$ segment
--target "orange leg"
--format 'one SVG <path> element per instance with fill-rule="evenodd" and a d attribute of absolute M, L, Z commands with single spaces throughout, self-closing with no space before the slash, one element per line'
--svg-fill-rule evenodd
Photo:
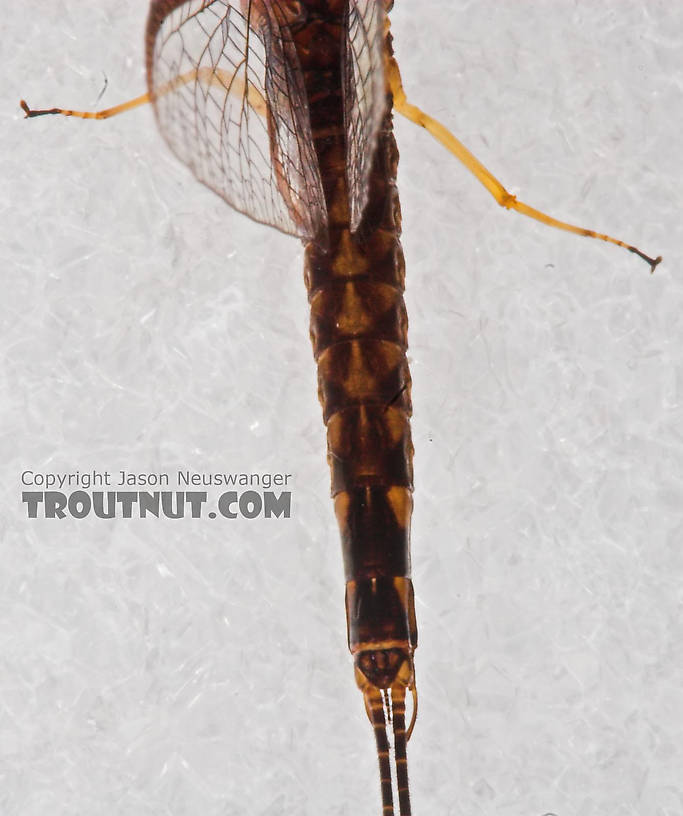
<path fill-rule="evenodd" d="M 417 107 L 408 102 L 402 83 L 398 66 L 395 59 L 390 57 L 386 66 L 388 83 L 394 99 L 394 109 L 416 124 L 422 126 L 448 150 L 460 160 L 464 165 L 486 188 L 499 204 L 507 209 L 512 209 L 549 226 L 583 236 L 601 240 L 624 248 L 640 257 L 648 263 L 652 273 L 661 261 L 661 255 L 653 259 L 634 246 L 612 237 L 592 230 L 575 226 L 557 219 L 516 199 L 474 155 L 443 125 Z"/>

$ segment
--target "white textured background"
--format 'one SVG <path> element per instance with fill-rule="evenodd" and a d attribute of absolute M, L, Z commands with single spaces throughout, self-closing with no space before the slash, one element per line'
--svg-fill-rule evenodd
<path fill-rule="evenodd" d="M 142 35 L 147 5 L 141 0 L 56 0 L 41 5 L 3 1 L 0 119 L 1 294 L 0 811 L 4 816 L 231 816 L 235 814 L 377 814 L 380 800 L 373 743 L 346 649 L 342 573 L 308 333 L 301 245 L 233 213 L 173 160 L 156 132 L 150 110 L 140 110 L 105 123 L 22 119 L 20 96 L 34 105 L 93 106 L 107 76 L 106 106 L 143 91 Z M 679 816 L 683 811 L 682 439 L 683 355 L 682 218 L 683 8 L 662 0 L 471 2 L 402 0 L 391 17 L 408 95 L 446 123 L 520 198 L 568 219 L 620 236 L 666 258 L 656 274 L 622 250 L 554 232 L 504 211 L 422 131 L 397 122 L 415 401 L 416 497 L 412 548 L 421 642 L 416 656 L 421 712 L 409 753 L 415 814 L 457 816 Z M 20 471 L 92 469 L 246 471 L 293 472 L 295 512 L 291 521 L 28 521 L 20 502 Z"/>

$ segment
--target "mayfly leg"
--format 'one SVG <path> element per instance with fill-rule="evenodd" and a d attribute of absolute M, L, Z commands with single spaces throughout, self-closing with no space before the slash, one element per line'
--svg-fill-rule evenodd
<path fill-rule="evenodd" d="M 662 260 L 661 256 L 652 258 L 633 245 L 594 230 L 581 227 L 559 220 L 519 200 L 505 188 L 495 176 L 441 123 L 408 101 L 402 82 L 398 65 L 392 56 L 387 61 L 386 72 L 394 100 L 394 109 L 414 123 L 424 128 L 465 166 L 489 192 L 500 206 L 517 212 L 552 227 L 578 235 L 604 241 L 623 248 L 635 254 L 648 263 L 652 274 Z"/>
<path fill-rule="evenodd" d="M 135 98 L 113 107 L 99 111 L 79 111 L 55 107 L 47 109 L 31 109 L 24 99 L 20 100 L 20 105 L 24 112 L 26 118 L 32 118 L 47 115 L 59 115 L 78 118 L 103 120 L 114 116 L 150 102 L 149 94 L 146 93 Z"/>
<path fill-rule="evenodd" d="M 219 85 L 228 89 L 229 93 L 237 98 L 241 97 L 245 91 L 244 79 L 229 76 L 225 70 L 200 68 L 185 73 L 176 77 L 171 81 L 156 89 L 153 96 L 148 92 L 118 105 L 98 111 L 80 111 L 56 107 L 45 109 L 31 109 L 24 99 L 20 100 L 20 105 L 27 119 L 46 115 L 59 115 L 84 119 L 104 120 L 154 101 L 184 85 L 197 82 L 207 85 Z M 246 89 L 250 107 L 265 119 L 267 106 L 264 97 L 252 84 Z"/>

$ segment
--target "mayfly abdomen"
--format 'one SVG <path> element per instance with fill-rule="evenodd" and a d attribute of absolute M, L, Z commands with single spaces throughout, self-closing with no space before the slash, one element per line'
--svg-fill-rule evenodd
<path fill-rule="evenodd" d="M 409 812 L 405 755 L 404 690 L 414 687 L 412 657 L 417 641 L 410 567 L 409 535 L 412 506 L 412 464 L 410 378 L 407 360 L 407 318 L 403 299 L 404 261 L 400 241 L 401 220 L 396 181 L 398 154 L 392 130 L 392 98 L 388 92 L 369 177 L 364 213 L 357 230 L 352 230 L 345 157 L 346 152 L 342 81 L 343 4 L 310 3 L 311 20 L 294 36 L 305 80 L 312 132 L 327 209 L 327 242 L 309 241 L 305 254 L 305 277 L 311 308 L 311 337 L 318 368 L 319 395 L 328 432 L 328 452 L 335 509 L 340 528 L 344 558 L 349 647 L 354 657 L 357 679 L 377 735 L 385 812 L 393 804 L 382 701 L 391 693 L 388 710 L 394 728 L 398 795 L 402 814 Z M 388 35 L 384 47 L 391 48 Z"/>
<path fill-rule="evenodd" d="M 376 735 L 385 816 L 392 814 L 395 792 L 402 816 L 410 813 L 406 757 L 405 694 L 411 691 L 415 702 L 413 655 L 417 640 L 410 568 L 409 536 L 412 507 L 412 463 L 410 381 L 407 360 L 407 319 L 403 300 L 404 262 L 399 238 L 401 221 L 396 182 L 398 155 L 392 129 L 392 96 L 384 69 L 392 54 L 386 14 L 391 2 L 378 0 L 152 0 L 147 31 L 148 90 L 161 131 L 176 154 L 204 182 L 238 210 L 305 241 L 305 277 L 311 308 L 311 336 L 318 369 L 319 393 L 327 430 L 334 502 L 341 533 L 346 580 L 346 604 L 349 647 L 354 657 L 355 675 Z M 393 782 L 389 758 L 392 739 L 396 773 Z"/>
<path fill-rule="evenodd" d="M 311 336 L 319 374 L 319 394 L 327 427 L 333 498 L 341 533 L 345 572 L 348 640 L 367 713 L 374 729 L 381 776 L 383 816 L 393 816 L 396 800 L 402 816 L 410 814 L 406 746 L 416 712 L 413 654 L 417 644 L 409 548 L 412 501 L 412 447 L 410 433 L 410 378 L 407 362 L 407 321 L 403 299 L 404 265 L 400 241 L 400 211 L 395 183 L 398 157 L 392 133 L 392 108 L 426 129 L 466 166 L 501 206 L 563 230 L 621 246 L 645 260 L 653 271 L 662 259 L 648 256 L 632 244 L 557 219 L 516 199 L 450 131 L 407 99 L 391 49 L 387 15 L 392 0 L 151 0 L 146 38 L 148 93 L 100 112 L 59 108 L 31 109 L 24 100 L 20 104 L 27 117 L 55 114 L 101 120 L 150 101 L 166 143 L 197 177 L 239 212 L 306 242 L 305 274 L 311 309 Z M 413 693 L 412 723 L 406 730 L 405 697 Z"/>

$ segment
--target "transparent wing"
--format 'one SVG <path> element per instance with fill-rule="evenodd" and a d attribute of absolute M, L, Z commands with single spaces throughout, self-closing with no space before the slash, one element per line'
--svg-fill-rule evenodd
<path fill-rule="evenodd" d="M 263 0 L 152 0 L 147 27 L 147 78 L 159 128 L 175 154 L 208 186 L 236 209 L 256 220 L 307 240 L 322 237 L 326 228 L 326 211 L 301 71 L 289 30 L 292 12 L 289 7 Z"/>
<path fill-rule="evenodd" d="M 346 133 L 346 163 L 352 231 L 356 230 L 360 223 L 367 200 L 369 178 L 378 135 L 386 109 L 386 99 L 384 73 L 384 48 L 385 4 L 379 0 L 350 0 L 344 47 L 343 81 L 345 127 Z"/>

